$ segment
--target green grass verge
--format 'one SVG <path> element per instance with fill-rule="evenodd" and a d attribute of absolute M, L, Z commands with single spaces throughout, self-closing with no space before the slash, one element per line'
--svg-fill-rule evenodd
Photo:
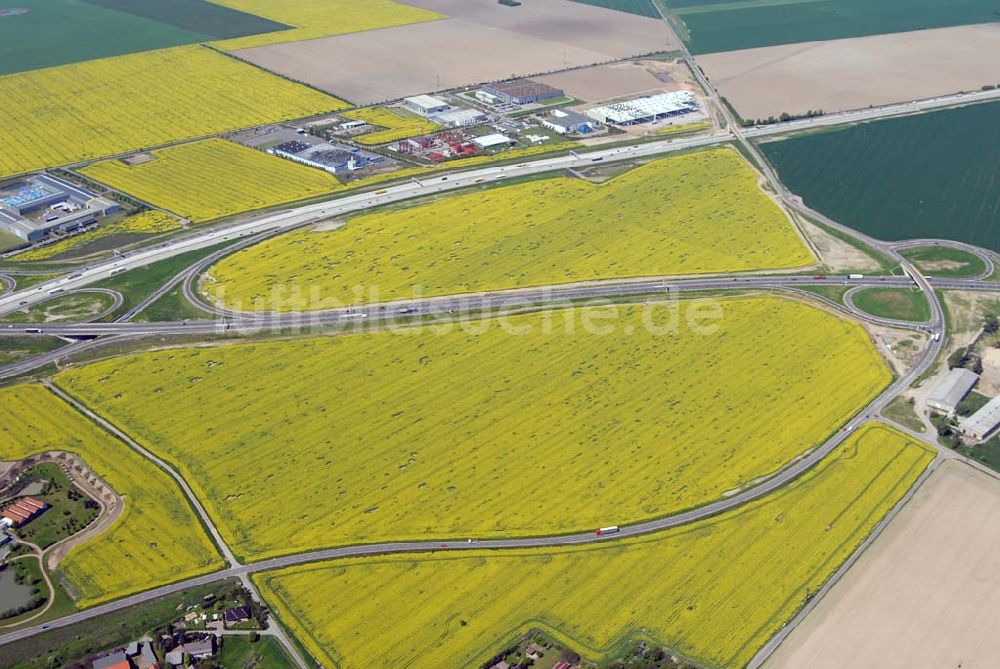
<path fill-rule="evenodd" d="M 982 258 L 966 251 L 949 247 L 936 246 L 938 247 L 918 247 L 901 250 L 901 255 L 911 261 L 924 274 L 938 277 L 963 278 L 981 276 L 986 270 L 986 264 Z"/>
<path fill-rule="evenodd" d="M 915 322 L 922 322 L 930 319 L 930 307 L 924 295 L 919 291 L 903 288 L 867 288 L 852 295 L 852 300 L 855 306 L 865 312 L 874 316 L 899 320 Z"/>
<path fill-rule="evenodd" d="M 83 292 L 63 295 L 31 305 L 23 309 L 0 316 L 0 323 L 24 324 L 29 323 L 54 323 L 70 321 L 82 321 L 97 315 L 110 308 L 114 301 L 113 297 L 107 294 L 94 292 Z"/>
<path fill-rule="evenodd" d="M 915 408 L 915 403 L 912 398 L 896 397 L 890 402 L 882 412 L 883 416 L 917 432 L 923 432 L 927 429 L 923 422 L 917 414 Z"/>
<path fill-rule="evenodd" d="M 828 285 L 800 286 L 801 290 L 819 295 L 843 305 L 843 296 L 852 286 L 842 285 Z"/>
<path fill-rule="evenodd" d="M 111 320 L 136 305 L 186 268 L 219 249 L 233 242 L 227 242 L 212 247 L 196 250 L 163 260 L 145 267 L 133 269 L 95 284 L 95 287 L 112 289 L 123 295 L 123 305 L 114 313 L 107 316 L 104 320 Z"/>
<path fill-rule="evenodd" d="M 224 637 L 220 656 L 221 663 L 224 669 L 279 669 L 292 668 L 296 666 L 275 638 L 270 636 L 262 636 L 255 642 L 250 635 L 231 635 Z"/>
<path fill-rule="evenodd" d="M 0 367 L 9 364 L 37 355 L 51 351 L 66 345 L 65 341 L 52 337 L 28 336 L 0 336 Z"/>
<path fill-rule="evenodd" d="M 956 407 L 956 413 L 961 416 L 970 416 L 981 408 L 990 401 L 991 397 L 987 396 L 975 391 L 971 391 Z"/>

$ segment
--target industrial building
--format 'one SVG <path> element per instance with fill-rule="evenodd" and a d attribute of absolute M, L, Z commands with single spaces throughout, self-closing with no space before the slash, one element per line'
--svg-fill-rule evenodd
<path fill-rule="evenodd" d="M 592 132 L 596 123 L 592 118 L 583 115 L 569 110 L 559 109 L 553 109 L 547 117 L 541 118 L 542 125 L 555 131 L 560 134 L 584 134 Z"/>
<path fill-rule="evenodd" d="M 453 109 L 440 113 L 434 114 L 430 118 L 442 126 L 455 128 L 460 127 L 466 127 L 486 122 L 489 117 L 484 113 L 475 109 Z"/>
<path fill-rule="evenodd" d="M 564 97 L 564 92 L 560 89 L 527 79 L 525 78 L 485 85 L 481 91 L 503 102 L 521 105 L 531 104 L 551 99 Z"/>
<path fill-rule="evenodd" d="M 98 196 L 83 188 L 45 174 L 30 176 L 0 189 L 0 229 L 32 242 L 58 231 L 71 231 L 94 223 L 100 218 L 119 211 L 122 206 L 111 200 Z"/>
<path fill-rule="evenodd" d="M 384 163 L 389 160 L 380 155 L 364 151 L 354 147 L 341 146 L 323 141 L 314 143 L 298 140 L 291 140 L 278 145 L 268 150 L 272 154 L 332 173 L 358 170 L 373 165 Z"/>
<path fill-rule="evenodd" d="M 634 125 L 650 123 L 664 119 L 699 111 L 697 97 L 689 91 L 673 92 L 644 97 L 594 108 L 587 111 L 587 115 L 598 122 L 616 125 Z"/>
<path fill-rule="evenodd" d="M 475 138 L 471 141 L 483 149 L 495 148 L 502 146 L 513 146 L 517 141 L 505 135 L 498 133 L 491 134 Z"/>
<path fill-rule="evenodd" d="M 402 102 L 402 106 L 414 112 L 423 116 L 428 116 L 449 110 L 451 106 L 443 100 L 429 95 L 419 95 L 416 96 L 404 98 Z"/>
<path fill-rule="evenodd" d="M 960 420 L 959 427 L 961 434 L 980 440 L 985 439 L 993 433 L 1000 424 L 1000 397 L 995 397 L 969 417 Z"/>
<path fill-rule="evenodd" d="M 946 377 L 938 383 L 928 397 L 926 404 L 930 407 L 951 416 L 955 413 L 958 404 L 964 399 L 979 380 L 979 376 L 970 370 L 956 367 L 950 370 Z"/>
<path fill-rule="evenodd" d="M 48 508 L 47 504 L 33 497 L 24 497 L 15 501 L 6 507 L 0 516 L 0 526 L 7 527 L 21 527 L 28 523 L 42 513 Z"/>

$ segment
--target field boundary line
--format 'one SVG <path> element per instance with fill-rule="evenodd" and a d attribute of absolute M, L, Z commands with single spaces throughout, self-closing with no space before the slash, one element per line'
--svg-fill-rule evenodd
<path fill-rule="evenodd" d="M 927 466 L 911 487 L 873 529 L 864 540 L 826 581 L 812 598 L 770 639 L 758 651 L 747 665 L 747 669 L 759 669 L 777 650 L 786 639 L 821 602 L 879 537 L 928 479 L 948 457 L 940 452 Z"/>

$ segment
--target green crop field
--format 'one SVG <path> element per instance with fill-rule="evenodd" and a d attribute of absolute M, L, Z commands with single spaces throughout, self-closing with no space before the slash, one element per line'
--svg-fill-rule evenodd
<path fill-rule="evenodd" d="M 946 238 L 961 241 L 1000 251 L 1000 151 L 1000 103 L 989 103 L 852 126 L 841 130 L 800 136 L 759 145 L 784 183 L 811 207 L 837 221 L 880 239 Z"/>
<path fill-rule="evenodd" d="M 693 53 L 700 54 L 808 41 L 818 41 L 998 21 L 998 5 L 991 0 L 664 0 L 672 15 L 684 22 L 690 37 L 687 42 Z"/>
<path fill-rule="evenodd" d="M 852 295 L 851 299 L 855 306 L 869 314 L 885 318 L 917 322 L 923 322 L 930 319 L 930 307 L 925 296 L 919 290 L 902 288 L 867 288 Z"/>
<path fill-rule="evenodd" d="M 662 304 L 572 309 L 457 325 L 448 332 L 418 329 L 295 341 L 159 351 L 111 359 L 60 374 L 56 381 L 176 466 L 196 491 L 235 550 L 254 559 L 332 545 L 396 539 L 547 534 L 597 527 L 611 516 L 622 522 L 663 515 L 705 503 L 775 470 L 823 440 L 890 382 L 889 372 L 860 326 L 794 300 L 760 297 Z M 719 330 L 705 334 L 682 323 L 671 332 L 670 309 L 689 314 L 720 307 Z M 273 520 L 278 498 L 282 522 Z"/>
<path fill-rule="evenodd" d="M 596 662 L 621 652 L 629 638 L 653 639 L 710 668 L 743 668 L 760 646 L 787 622 L 911 486 L 933 457 L 932 450 L 885 426 L 870 423 L 862 427 L 821 464 L 789 486 L 716 518 L 644 537 L 581 547 L 387 556 L 312 564 L 256 576 L 264 594 L 323 665 L 351 669 L 366 667 L 423 668 L 477 667 L 528 629 L 541 628 Z"/>
<path fill-rule="evenodd" d="M 602 7 L 653 18 L 661 18 L 653 4 L 653 0 L 574 0 L 577 2 Z"/>
<path fill-rule="evenodd" d="M 986 270 L 986 264 L 982 258 L 972 253 L 959 249 L 942 246 L 933 247 L 928 246 L 905 249 L 901 250 L 901 254 L 915 264 L 918 269 L 926 275 L 942 277 L 967 278 L 981 276 Z"/>
<path fill-rule="evenodd" d="M 282 24 L 203 0 L 41 0 L 18 0 L 12 5 L 23 13 L 0 8 L 0 75 L 161 48 L 287 29 Z"/>

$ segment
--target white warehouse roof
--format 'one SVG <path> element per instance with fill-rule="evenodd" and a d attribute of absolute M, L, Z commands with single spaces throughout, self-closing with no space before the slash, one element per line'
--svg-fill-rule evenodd
<path fill-rule="evenodd" d="M 979 439 L 985 439 L 1000 423 L 1000 397 L 995 397 L 972 415 L 960 421 L 960 430 L 964 433 L 969 433 Z"/>
<path fill-rule="evenodd" d="M 488 148 L 496 146 L 513 144 L 515 140 L 500 133 L 495 133 L 479 137 L 473 139 L 474 143 L 483 148 Z"/>
<path fill-rule="evenodd" d="M 962 368 L 953 368 L 935 387 L 928 397 L 927 404 L 932 407 L 950 414 L 954 412 L 957 406 L 979 380 L 979 376 L 970 370 Z"/>
<path fill-rule="evenodd" d="M 458 127 L 478 123 L 487 120 L 487 115 L 479 110 L 471 109 L 455 109 L 431 115 L 431 119 L 442 125 Z"/>
<path fill-rule="evenodd" d="M 590 109 L 586 112 L 590 117 L 602 122 L 609 122 L 619 124 L 631 123 L 641 119 L 678 113 L 692 110 L 697 108 L 697 97 L 689 91 L 675 91 L 611 104 Z"/>
<path fill-rule="evenodd" d="M 411 106 L 429 110 L 437 109 L 449 106 L 447 102 L 438 98 L 424 94 L 411 97 L 404 98 L 404 102 Z"/>

